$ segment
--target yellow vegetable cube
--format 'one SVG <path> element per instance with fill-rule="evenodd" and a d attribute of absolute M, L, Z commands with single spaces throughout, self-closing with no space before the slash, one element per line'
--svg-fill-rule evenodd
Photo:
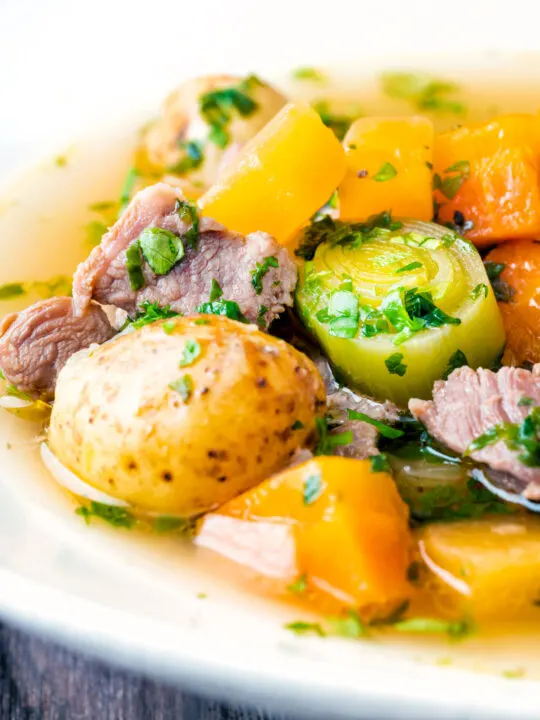
<path fill-rule="evenodd" d="M 432 124 L 427 118 L 418 116 L 405 118 L 366 117 L 355 120 L 343 140 L 347 155 L 347 173 L 339 188 L 340 217 L 345 220 L 363 220 L 373 214 L 389 210 L 395 215 L 428 221 L 433 216 L 432 183 L 432 171 L 434 132 Z"/>
<path fill-rule="evenodd" d="M 540 619 L 540 518 L 521 515 L 511 515 L 445 523 L 433 523 L 418 531 L 419 548 L 430 570 L 426 588 L 431 591 L 438 608 L 445 614 L 468 616 L 476 620 Z"/>
<path fill-rule="evenodd" d="M 245 146 L 238 158 L 198 202 L 203 214 L 220 222 L 230 229 L 245 234 L 259 230 L 268 232 L 283 243 L 328 200 L 344 176 L 346 167 L 345 153 L 332 131 L 323 124 L 318 114 L 307 103 L 294 103 L 286 106 Z"/>

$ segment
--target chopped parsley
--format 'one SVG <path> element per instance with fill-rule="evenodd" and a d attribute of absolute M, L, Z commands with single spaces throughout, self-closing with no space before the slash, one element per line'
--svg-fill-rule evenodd
<path fill-rule="evenodd" d="M 474 440 L 466 450 L 465 455 L 469 455 L 474 452 L 502 440 L 510 450 L 518 452 L 518 460 L 527 467 L 540 467 L 540 407 L 534 407 L 521 423 L 504 423 L 493 426 Z"/>
<path fill-rule="evenodd" d="M 16 297 L 24 295 L 27 291 L 24 285 L 20 283 L 8 283 L 6 284 L 0 285 L 0 300 L 10 300 Z"/>
<path fill-rule="evenodd" d="M 468 179 L 470 172 L 470 163 L 467 161 L 459 161 L 444 170 L 445 177 L 443 178 L 436 172 L 433 177 L 433 189 L 438 190 L 448 199 L 452 200 L 456 196 L 464 181 Z"/>
<path fill-rule="evenodd" d="M 472 291 L 471 295 L 472 299 L 476 301 L 480 297 L 483 295 L 486 299 L 488 296 L 488 291 L 489 293 L 488 287 L 485 283 L 481 283 L 476 285 Z"/>
<path fill-rule="evenodd" d="M 175 204 L 175 211 L 183 222 L 190 226 L 183 236 L 183 238 L 190 247 L 196 249 L 198 240 L 200 220 L 196 206 L 192 203 L 188 201 L 183 201 L 177 200 Z"/>
<path fill-rule="evenodd" d="M 326 82 L 327 78 L 325 74 L 321 70 L 311 67 L 300 67 L 292 71 L 292 78 L 296 80 L 306 81 L 310 81 L 320 83 Z"/>
<path fill-rule="evenodd" d="M 317 320 L 329 326 L 329 331 L 330 335 L 341 338 L 354 338 L 358 332 L 360 316 L 359 301 L 352 291 L 345 290 L 339 290 L 332 293 L 330 297 L 328 307 L 317 312 L 316 315 Z"/>
<path fill-rule="evenodd" d="M 212 279 L 211 290 L 210 289 L 209 299 L 210 303 L 220 299 L 223 295 L 223 291 L 221 287 L 218 282 L 214 279 Z"/>
<path fill-rule="evenodd" d="M 303 489 L 303 501 L 304 505 L 311 505 L 320 497 L 323 491 L 322 477 L 320 472 L 313 472 L 304 480 Z"/>
<path fill-rule="evenodd" d="M 326 634 L 322 627 L 319 623 L 314 623 L 303 621 L 295 621 L 284 625 L 285 629 L 289 630 L 294 633 L 299 635 L 314 634 L 318 635 L 320 637 L 325 637 Z"/>
<path fill-rule="evenodd" d="M 373 180 L 379 182 L 385 182 L 391 180 L 397 176 L 397 171 L 395 167 L 389 162 L 385 162 L 378 171 L 373 177 Z"/>
<path fill-rule="evenodd" d="M 347 445 L 353 442 L 354 436 L 352 431 L 347 431 L 340 433 L 329 434 L 328 429 L 328 418 L 317 417 L 315 421 L 318 434 L 318 443 L 314 453 L 316 455 L 332 455 L 336 447 Z"/>
<path fill-rule="evenodd" d="M 85 522 L 89 524 L 92 517 L 96 517 L 116 527 L 120 527 L 130 529 L 135 525 L 136 520 L 132 513 L 122 507 L 113 506 L 93 501 L 92 500 L 88 506 L 82 506 L 76 509 L 76 514 L 84 518 Z"/>
<path fill-rule="evenodd" d="M 202 318 L 198 318 L 194 320 L 194 324 L 202 326 L 207 325 L 209 324 L 209 320 Z"/>
<path fill-rule="evenodd" d="M 454 83 L 433 79 L 423 74 L 401 72 L 385 73 L 381 78 L 383 90 L 389 97 L 408 101 L 417 109 L 423 111 L 427 110 L 458 114 L 463 114 L 467 108 L 453 97 L 459 89 Z"/>
<path fill-rule="evenodd" d="M 452 355 L 449 359 L 447 367 L 442 377 L 445 381 L 454 370 L 464 366 L 470 365 L 466 356 L 462 351 L 458 349 Z"/>
<path fill-rule="evenodd" d="M 381 304 L 381 311 L 393 326 L 398 333 L 393 344 L 400 344 L 419 331 L 429 328 L 436 328 L 447 324 L 456 325 L 461 324 L 461 320 L 450 316 L 434 304 L 431 292 L 427 291 L 421 291 L 417 288 L 405 289 L 401 287 L 390 293 Z"/>
<path fill-rule="evenodd" d="M 189 375 L 185 375 L 180 378 L 174 381 L 169 384 L 169 388 L 175 392 L 180 395 L 184 402 L 188 402 L 192 394 L 194 386 L 192 377 Z"/>
<path fill-rule="evenodd" d="M 178 143 L 179 148 L 184 151 L 184 155 L 180 161 L 174 165 L 167 168 L 168 172 L 175 174 L 182 175 L 187 173 L 200 167 L 204 160 L 203 146 L 203 142 L 194 140 L 188 141 L 184 141 L 180 140 Z"/>
<path fill-rule="evenodd" d="M 203 314 L 210 314 L 224 316 L 228 317 L 230 319 L 242 322 L 248 322 L 242 313 L 239 306 L 235 301 L 225 300 L 218 300 L 216 301 L 203 303 L 196 308 L 196 312 Z"/>
<path fill-rule="evenodd" d="M 385 364 L 390 374 L 394 374 L 402 377 L 406 374 L 407 370 L 407 365 L 402 362 L 404 356 L 403 353 L 399 353 L 395 352 L 384 360 Z"/>
<path fill-rule="evenodd" d="M 386 438 L 393 439 L 398 438 L 404 435 L 404 431 L 390 426 L 382 422 L 377 420 L 366 414 L 352 409 L 348 409 L 347 412 L 349 420 L 358 420 L 369 424 L 376 428 L 380 435 Z"/>
<path fill-rule="evenodd" d="M 399 221 L 394 221 L 390 212 L 385 211 L 378 214 L 370 216 L 366 222 L 356 223 L 346 223 L 334 219 L 327 215 L 314 219 L 305 231 L 303 241 L 295 251 L 296 255 L 306 260 L 312 260 L 319 245 L 327 242 L 334 245 L 341 244 L 360 244 L 389 231 L 399 230 L 404 225 Z"/>
<path fill-rule="evenodd" d="M 403 620 L 397 622 L 392 625 L 394 629 L 400 632 L 428 634 L 446 634 L 455 639 L 462 638 L 470 634 L 475 630 L 473 625 L 469 620 L 447 621 L 442 619 L 417 617 Z"/>
<path fill-rule="evenodd" d="M 395 271 L 395 274 L 399 274 L 412 271 L 423 267 L 422 263 L 418 261 L 414 261 L 404 266 L 403 266 Z"/>
<path fill-rule="evenodd" d="M 171 335 L 176 327 L 176 321 L 173 319 L 169 319 L 164 322 L 162 326 L 163 331 L 167 334 Z"/>
<path fill-rule="evenodd" d="M 140 244 L 136 241 L 126 249 L 126 269 L 128 273 L 131 288 L 133 291 L 137 291 L 143 288 L 145 284 L 145 280 L 143 272 L 143 261 Z"/>
<path fill-rule="evenodd" d="M 292 430 L 299 430 L 304 428 L 305 427 L 303 423 L 299 420 L 295 420 L 295 421 L 291 427 Z"/>
<path fill-rule="evenodd" d="M 264 305 L 260 305 L 258 311 L 257 320 L 259 324 L 264 326 L 265 322 L 265 316 L 269 309 L 268 307 Z"/>
<path fill-rule="evenodd" d="M 208 139 L 223 150 L 230 143 L 230 136 L 228 127 L 235 113 L 242 117 L 247 117 L 251 115 L 259 108 L 258 104 L 250 95 L 254 88 L 261 85 L 261 81 L 253 75 L 246 78 L 237 85 L 219 89 L 202 94 L 199 99 L 200 113 L 210 128 Z"/>
<path fill-rule="evenodd" d="M 359 614 L 355 609 L 348 608 L 343 616 L 333 617 L 326 618 L 334 634 L 343 637 L 354 639 L 368 636 L 369 632 L 366 626 L 363 622 Z"/>
<path fill-rule="evenodd" d="M 181 238 L 169 231 L 158 227 L 146 227 L 139 236 L 138 242 L 143 255 L 151 269 L 155 274 L 160 276 L 168 274 L 172 269 L 184 256 L 185 251 Z"/>
<path fill-rule="evenodd" d="M 164 307 L 160 307 L 158 303 L 143 302 L 137 312 L 136 317 L 132 324 L 133 328 L 139 328 L 163 319 L 167 319 L 176 317 L 180 314 L 171 310 L 169 304 Z"/>
<path fill-rule="evenodd" d="M 391 469 L 387 457 L 384 453 L 379 453 L 381 454 L 374 455 L 370 457 L 371 468 L 371 472 L 375 473 L 380 472 L 389 472 Z"/>
<path fill-rule="evenodd" d="M 192 532 L 194 528 L 194 523 L 192 518 L 182 518 L 174 516 L 161 515 L 155 518 L 152 523 L 152 529 L 158 533 L 179 532 L 183 534 Z"/>
<path fill-rule="evenodd" d="M 510 302 L 516 292 L 509 284 L 501 279 L 501 273 L 505 270 L 506 266 L 504 263 L 497 263 L 489 261 L 485 261 L 484 265 L 486 272 L 492 286 L 496 299 L 502 302 Z"/>
<path fill-rule="evenodd" d="M 181 360 L 179 364 L 180 367 L 184 367 L 192 365 L 199 356 L 201 352 L 201 346 L 196 340 L 192 339 L 187 339 L 183 351 L 183 355 Z"/>
<path fill-rule="evenodd" d="M 99 245 L 102 239 L 103 235 L 107 232 L 108 228 L 105 223 L 97 220 L 93 220 L 86 224 L 84 228 L 86 235 L 86 242 L 90 247 L 94 247 Z"/>
<path fill-rule="evenodd" d="M 342 141 L 346 133 L 354 119 L 358 118 L 359 113 L 354 115 L 355 116 L 337 114 L 331 111 L 329 103 L 326 101 L 322 100 L 317 102 L 313 105 L 313 109 L 318 113 L 323 123 L 332 130 L 339 140 Z"/>
<path fill-rule="evenodd" d="M 128 171 L 122 187 L 119 202 L 120 214 L 126 209 L 131 199 L 136 180 L 139 175 L 139 170 L 132 166 Z"/>
<path fill-rule="evenodd" d="M 262 263 L 256 263 L 256 267 L 250 272 L 252 279 L 252 285 L 257 295 L 261 294 L 263 290 L 263 286 L 262 282 L 265 275 L 269 272 L 270 268 L 277 268 L 279 265 L 278 259 L 274 256 L 269 256 L 264 259 Z"/>
<path fill-rule="evenodd" d="M 304 572 L 304 574 L 300 575 L 296 580 L 287 587 L 288 591 L 295 594 L 303 594 L 307 589 L 307 576 Z"/>
<path fill-rule="evenodd" d="M 527 406 L 533 406 L 536 404 L 534 399 L 530 397 L 526 396 L 524 396 L 518 401 L 517 405 L 520 407 Z"/>

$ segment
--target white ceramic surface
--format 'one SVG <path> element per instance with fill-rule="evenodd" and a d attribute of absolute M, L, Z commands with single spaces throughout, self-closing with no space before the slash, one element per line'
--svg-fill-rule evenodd
<path fill-rule="evenodd" d="M 82 253 L 80 219 L 87 203 L 110 197 L 120 182 L 130 142 L 140 122 L 153 114 L 162 96 L 182 78 L 210 70 L 254 71 L 273 76 L 301 64 L 346 66 L 364 73 L 387 66 L 417 68 L 426 64 L 463 75 L 473 67 L 493 78 L 540 75 L 538 60 L 523 54 L 537 45 L 537 11 L 528 3 L 454 1 L 451 5 L 428 2 L 274 2 L 270 4 L 234 2 L 138 2 L 5 0 L 0 5 L 0 185 L 6 188 L 0 203 L 0 283 L 70 271 Z M 540 683 L 501 678 L 501 670 L 519 667 L 525 655 L 532 675 L 539 676 L 534 641 L 509 637 L 472 640 L 465 649 L 433 641 L 352 642 L 291 637 L 281 626 L 300 612 L 250 595 L 228 577 L 230 568 L 204 553 L 165 538 L 143 539 L 129 533 L 84 525 L 44 471 L 29 428 L 4 413 L 0 414 L 0 616 L 111 661 L 160 677 L 182 682 L 188 689 L 316 717 L 453 718 L 537 718 L 540 711 Z M 52 156 L 67 149 L 74 157 L 66 171 L 54 170 Z M 32 164 L 39 170 L 11 186 L 11 177 Z M 498 50 L 520 51 L 513 59 Z M 428 60 L 435 53 L 444 53 L 444 58 Z"/>

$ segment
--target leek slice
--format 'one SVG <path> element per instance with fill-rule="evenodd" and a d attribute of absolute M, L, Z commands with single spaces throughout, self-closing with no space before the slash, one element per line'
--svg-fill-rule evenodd
<path fill-rule="evenodd" d="M 317 339 L 337 372 L 351 388 L 380 399 L 390 399 L 403 407 L 411 397 L 430 398 L 434 380 L 445 377 L 456 365 L 456 357 L 474 367 L 490 367 L 496 362 L 504 347 L 504 334 L 500 313 L 480 256 L 472 244 L 457 234 L 436 224 L 410 220 L 402 220 L 363 231 L 361 226 L 335 224 L 336 232 L 326 231 L 311 260 L 300 264 L 296 306 L 302 321 Z M 309 237 L 315 234 L 313 224 L 307 231 Z"/>

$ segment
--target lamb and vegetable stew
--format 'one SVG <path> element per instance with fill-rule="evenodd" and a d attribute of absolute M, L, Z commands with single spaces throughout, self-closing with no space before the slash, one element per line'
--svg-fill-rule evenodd
<path fill-rule="evenodd" d="M 240 566 L 272 597 L 287 598 L 320 615 L 320 623 L 301 620 L 288 626 L 291 632 L 361 636 L 391 625 L 398 632 L 444 633 L 458 638 L 491 621 L 540 618 L 540 115 L 497 115 L 485 122 L 469 123 L 448 84 L 396 73 L 385 78 L 387 92 L 414 105 L 416 114 L 389 116 L 335 114 L 325 102 L 294 101 L 257 77 L 206 76 L 183 84 L 168 98 L 158 119 L 143 129 L 120 200 L 101 203 L 106 225 L 69 283 L 57 282 L 49 297 L 4 318 L 0 326 L 2 408 L 46 429 L 41 458 L 53 476 L 75 496 L 81 522 L 107 522 L 120 528 L 176 533 Z M 0 287 L 0 300 L 25 293 L 25 286 L 15 282 Z M 432 114 L 439 111 L 449 118 L 447 130 L 435 129 Z M 318 82 L 317 71 L 304 67 L 297 81 Z"/>

